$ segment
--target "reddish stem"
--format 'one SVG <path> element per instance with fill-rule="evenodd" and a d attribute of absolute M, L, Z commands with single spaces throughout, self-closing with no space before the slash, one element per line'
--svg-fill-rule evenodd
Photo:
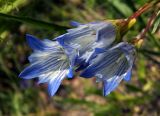
<path fill-rule="evenodd" d="M 160 2 L 160 0 L 156 0 L 158 1 L 152 1 L 145 4 L 140 8 L 131 16 L 128 18 L 126 22 L 129 23 L 130 21 L 131 20 L 135 18 L 136 19 L 142 14 L 148 10 L 152 7 Z"/>
<path fill-rule="evenodd" d="M 129 24 L 132 19 L 136 19 L 142 14 L 147 11 L 152 7 L 157 4 L 160 0 L 156 0 L 158 1 L 151 1 L 147 3 L 140 8 L 132 15 L 126 20 L 122 20 L 118 22 L 121 27 L 121 36 L 123 36 L 128 30 L 128 28 L 127 28 Z"/>
<path fill-rule="evenodd" d="M 150 18 L 148 22 L 146 27 L 142 33 L 141 33 L 139 38 L 142 39 L 146 38 L 145 37 L 145 35 L 152 25 L 154 20 L 155 20 L 157 16 L 158 15 L 154 12 L 152 16 Z"/>
<path fill-rule="evenodd" d="M 150 3 L 146 3 L 146 4 L 136 11 L 133 15 L 128 18 L 127 22 L 128 22 L 132 19 L 135 18 L 136 19 L 143 13 L 149 9 L 152 5 Z"/>

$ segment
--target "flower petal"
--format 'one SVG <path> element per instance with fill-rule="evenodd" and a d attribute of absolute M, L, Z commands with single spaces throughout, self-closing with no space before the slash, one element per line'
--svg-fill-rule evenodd
<path fill-rule="evenodd" d="M 110 51 L 112 52 L 108 51 L 110 52 L 105 52 L 101 54 L 100 54 L 94 59 L 90 62 L 90 64 L 81 74 L 82 77 L 86 77 L 87 78 L 92 77 L 98 72 L 99 75 L 100 73 L 99 71 L 103 70 L 105 67 L 108 68 L 108 66 L 112 64 L 112 63 L 116 63 L 116 61 L 119 57 L 121 53 L 122 52 L 116 51 Z M 110 67 L 113 69 L 113 68 L 111 65 Z M 104 60 L 105 59 L 107 60 Z"/>
<path fill-rule="evenodd" d="M 73 75 L 73 70 L 71 66 L 69 69 L 69 71 L 67 75 L 68 78 L 72 78 L 74 74 Z"/>
<path fill-rule="evenodd" d="M 83 24 L 80 23 L 75 21 L 71 21 L 70 24 L 72 26 L 77 27 Z"/>
<path fill-rule="evenodd" d="M 119 76 L 120 75 L 124 74 L 130 67 L 131 65 L 132 67 L 133 61 L 132 63 L 129 61 L 133 59 L 131 58 L 130 57 L 133 57 L 133 56 L 128 55 L 128 56 L 124 53 L 125 52 L 118 47 L 120 47 L 124 44 L 127 44 L 125 43 L 121 44 L 121 46 L 117 45 L 118 46 L 113 48 L 115 49 L 112 49 L 112 48 L 103 52 L 104 51 L 97 52 L 97 54 L 98 56 L 94 58 L 94 59 L 90 61 L 90 65 L 81 73 L 81 76 L 88 78 L 92 76 L 99 75 L 97 76 L 102 77 L 102 75 L 105 75 L 105 78 L 109 78 L 114 76 L 115 75 Z M 128 57 L 130 59 L 126 58 Z M 123 72 L 122 70 L 123 68 Z"/>
<path fill-rule="evenodd" d="M 115 81 L 113 80 L 115 79 L 111 79 L 107 81 L 105 81 L 107 80 L 103 81 L 103 96 L 108 96 L 106 95 L 110 94 L 110 92 L 114 90 L 118 85 L 119 84 Z"/>
<path fill-rule="evenodd" d="M 22 71 L 19 76 L 26 79 L 29 79 L 37 77 L 42 74 L 52 71 L 57 70 L 57 68 L 61 65 L 62 61 L 62 60 L 59 59 L 62 57 L 58 56 L 60 57 L 55 57 L 54 54 L 50 54 L 47 58 L 43 60 L 44 61 L 39 60 L 35 62 Z"/>
<path fill-rule="evenodd" d="M 134 51 L 135 53 L 134 47 L 129 44 L 125 42 L 123 42 L 107 50 L 99 49 L 97 49 L 95 53 L 97 56 L 92 59 L 89 63 L 89 65 L 81 74 L 81 76 L 88 78 L 95 76 L 96 78 L 96 82 L 102 82 L 104 83 L 103 94 L 106 95 L 107 95 L 116 88 L 123 78 L 127 80 L 129 80 L 131 76 L 131 71 L 134 59 Z"/>
<path fill-rule="evenodd" d="M 35 37 L 31 35 L 27 34 L 26 33 L 26 38 L 29 45 L 33 50 L 39 50 L 40 51 L 52 49 L 56 47 L 58 45 L 54 42 L 46 39 L 43 41 L 42 41 Z"/>
<path fill-rule="evenodd" d="M 72 53 L 73 50 L 77 51 L 77 55 L 79 60 L 82 60 L 87 63 L 93 56 L 92 54 L 93 54 L 96 48 L 101 48 L 105 47 L 105 48 L 111 45 L 115 39 L 116 35 L 116 30 L 112 23 L 108 22 L 91 22 L 93 23 L 86 24 L 82 24 L 77 27 L 78 28 L 73 29 L 69 29 L 67 33 L 56 38 L 56 39 L 66 50 L 67 51 Z"/>
<path fill-rule="evenodd" d="M 65 78 L 66 74 L 67 72 L 68 74 L 68 70 L 64 70 L 62 71 L 61 71 L 57 74 L 60 75 L 56 77 L 51 79 L 48 84 L 48 91 L 50 96 L 53 96 L 57 91 L 63 79 Z M 50 76 L 52 76 L 51 74 Z M 53 74 L 53 76 L 54 76 L 54 75 Z"/>
<path fill-rule="evenodd" d="M 67 66 L 67 67 L 60 69 L 63 70 L 69 69 L 70 62 L 65 52 L 61 46 L 55 41 L 48 40 L 46 39 L 42 41 L 38 40 L 39 39 L 32 37 L 34 36 L 27 35 L 28 39 L 29 42 L 31 47 L 35 50 L 33 54 L 29 57 L 29 62 L 30 60 L 31 65 L 29 66 L 21 72 L 19 76 L 25 79 L 29 79 L 37 77 L 42 77 L 42 79 L 43 81 L 40 82 L 45 82 L 45 79 L 43 79 L 43 77 L 47 76 L 45 77 L 47 78 L 49 76 L 48 73 L 57 71 L 64 62 Z"/>
<path fill-rule="evenodd" d="M 125 81 L 129 81 L 131 79 L 131 75 L 132 71 L 131 68 L 127 73 L 125 77 L 124 78 Z"/>

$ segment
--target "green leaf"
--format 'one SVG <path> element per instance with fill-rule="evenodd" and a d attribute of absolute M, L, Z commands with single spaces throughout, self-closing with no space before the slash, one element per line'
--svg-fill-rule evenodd
<path fill-rule="evenodd" d="M 25 23 L 31 24 L 31 25 L 39 27 L 49 29 L 53 29 L 51 30 L 56 29 L 57 31 L 60 30 L 65 30 L 69 28 L 70 27 L 62 26 L 58 25 L 58 24 L 46 22 L 34 19 L 27 17 L 15 16 L 6 14 L 0 13 L 0 18 L 5 19 L 13 20 Z"/>
<path fill-rule="evenodd" d="M 121 13 L 126 17 L 130 16 L 133 12 L 132 12 L 131 8 L 124 3 L 119 0 L 109 0 L 109 1 L 114 7 L 118 9 L 120 13 Z"/>
<path fill-rule="evenodd" d="M 157 16 L 157 17 L 154 22 L 153 27 L 152 33 L 155 33 L 159 27 L 160 25 L 160 9 Z"/>

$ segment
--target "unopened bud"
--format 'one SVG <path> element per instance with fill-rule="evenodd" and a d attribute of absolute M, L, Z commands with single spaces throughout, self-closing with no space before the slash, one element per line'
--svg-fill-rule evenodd
<path fill-rule="evenodd" d="M 142 38 L 140 39 L 138 39 L 134 40 L 134 45 L 138 48 L 140 48 L 142 45 L 144 41 L 144 39 Z"/>
<path fill-rule="evenodd" d="M 136 23 L 136 19 L 134 18 L 130 20 L 128 24 L 128 29 L 129 29 Z"/>

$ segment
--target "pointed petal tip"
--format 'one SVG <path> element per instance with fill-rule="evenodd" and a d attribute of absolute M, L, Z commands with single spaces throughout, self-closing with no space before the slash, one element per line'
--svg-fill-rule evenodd
<path fill-rule="evenodd" d="M 33 40 L 35 39 L 36 40 L 38 39 L 34 36 L 29 34 L 26 34 L 25 36 L 28 43 Z"/>
<path fill-rule="evenodd" d="M 61 77 L 54 78 L 54 79 L 49 81 L 48 84 L 48 92 L 50 96 L 54 96 L 57 91 L 59 88 L 62 80 L 64 79 L 65 75 L 61 75 Z"/>
<path fill-rule="evenodd" d="M 27 40 L 37 39 L 35 36 L 28 34 L 25 35 L 25 36 Z"/>
<path fill-rule="evenodd" d="M 75 21 L 71 21 L 70 24 L 72 26 L 77 27 L 82 24 L 80 23 Z"/>
<path fill-rule="evenodd" d="M 30 79 L 32 78 L 24 73 L 26 72 L 21 72 L 18 76 L 19 78 L 26 79 Z"/>
<path fill-rule="evenodd" d="M 130 82 L 131 76 L 132 74 L 130 73 L 132 73 L 131 70 L 129 71 L 128 72 L 124 78 L 124 80 L 128 82 L 129 80 Z"/>
<path fill-rule="evenodd" d="M 106 96 L 110 94 L 110 92 L 103 92 L 103 96 Z"/>
<path fill-rule="evenodd" d="M 52 97 L 56 94 L 54 93 L 49 92 L 49 91 L 48 89 L 48 94 L 51 98 Z"/>
<path fill-rule="evenodd" d="M 32 72 L 30 69 L 32 68 L 28 68 L 28 67 L 24 69 L 19 75 L 20 78 L 27 79 L 31 79 L 36 77 L 36 72 Z"/>
<path fill-rule="evenodd" d="M 29 34 L 24 35 L 27 37 L 25 38 L 33 37 L 33 35 Z"/>
<path fill-rule="evenodd" d="M 25 71 L 26 70 L 24 70 L 17 76 L 20 78 L 26 79 L 27 74 L 26 76 Z"/>
<path fill-rule="evenodd" d="M 17 76 L 20 78 L 22 78 L 22 73 L 21 73 Z"/>
<path fill-rule="evenodd" d="M 48 92 L 49 96 L 52 96 L 50 97 L 54 96 L 57 91 L 58 90 L 53 90 L 54 88 L 53 89 L 51 84 L 48 84 Z"/>
<path fill-rule="evenodd" d="M 28 34 L 26 34 L 26 39 L 29 46 L 34 50 L 43 50 L 44 45 L 41 40 L 32 35 Z"/>
<path fill-rule="evenodd" d="M 74 76 L 73 71 L 72 67 L 71 66 L 70 68 L 67 75 L 68 78 L 73 78 L 73 74 Z"/>
<path fill-rule="evenodd" d="M 28 78 L 27 74 L 26 76 L 24 72 L 21 72 L 18 76 L 19 78 L 26 79 L 31 79 L 29 78 Z"/>

